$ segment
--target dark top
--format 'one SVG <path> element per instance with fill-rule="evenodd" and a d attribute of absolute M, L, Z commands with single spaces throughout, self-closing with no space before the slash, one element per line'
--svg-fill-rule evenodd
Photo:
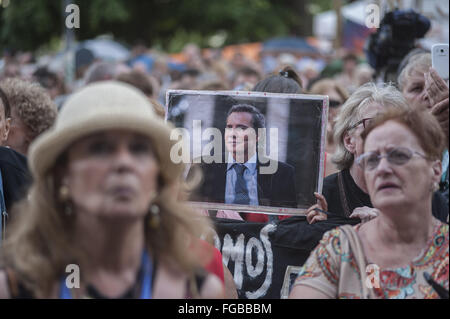
<path fill-rule="evenodd" d="M 0 147 L 0 168 L 2 176 L 5 201 L 7 212 L 9 213 L 13 204 L 21 199 L 25 195 L 28 188 L 31 183 L 31 176 L 27 164 L 27 158 L 21 154 L 7 147 Z"/>
<path fill-rule="evenodd" d="M 348 218 L 355 208 L 364 206 L 373 207 L 369 195 L 360 189 L 352 178 L 348 169 L 344 170 L 326 177 L 323 182 L 323 188 L 322 195 L 326 198 L 328 205 L 328 212 L 339 215 L 339 216 Z M 442 194 L 435 191 L 432 202 L 432 212 L 434 217 L 447 224 L 447 219 L 449 212 L 448 204 Z"/>

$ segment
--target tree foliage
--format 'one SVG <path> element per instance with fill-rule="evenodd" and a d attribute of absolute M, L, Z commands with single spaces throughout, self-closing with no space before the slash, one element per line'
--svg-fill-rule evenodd
<path fill-rule="evenodd" d="M 73 0 L 80 7 L 80 29 L 76 29 L 75 33 L 78 40 L 88 39 L 103 34 L 112 34 L 117 39 L 130 45 L 140 41 L 149 46 L 157 46 L 164 50 L 177 51 L 188 41 L 193 41 L 204 47 L 209 46 L 210 38 L 219 33 L 223 35 L 225 44 L 261 41 L 273 36 L 296 35 L 311 35 L 310 17 L 307 6 L 310 1 L 288 0 L 147 0 Z M 10 0 L 10 6 L 0 10 L 0 47 L 10 47 L 23 50 L 34 50 L 48 43 L 56 37 L 61 37 L 64 31 L 63 0 Z"/>

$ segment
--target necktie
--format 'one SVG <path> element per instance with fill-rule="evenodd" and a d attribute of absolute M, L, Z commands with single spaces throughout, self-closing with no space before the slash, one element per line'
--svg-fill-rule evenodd
<path fill-rule="evenodd" d="M 242 164 L 234 164 L 233 168 L 234 168 L 235 171 L 237 176 L 235 184 L 235 196 L 234 203 L 237 204 L 241 204 L 248 205 L 250 202 L 248 191 L 245 179 L 244 178 L 244 172 L 246 168 L 246 166 Z"/>

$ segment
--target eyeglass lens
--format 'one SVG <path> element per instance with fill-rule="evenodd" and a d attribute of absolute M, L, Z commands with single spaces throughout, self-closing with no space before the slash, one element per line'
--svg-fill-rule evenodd
<path fill-rule="evenodd" d="M 385 155 L 381 155 L 374 153 L 371 154 L 364 159 L 363 164 L 367 169 L 371 170 L 377 167 L 382 158 L 386 157 L 389 163 L 397 165 L 402 165 L 409 161 L 412 158 L 413 154 L 410 150 L 404 149 L 394 149 Z"/>

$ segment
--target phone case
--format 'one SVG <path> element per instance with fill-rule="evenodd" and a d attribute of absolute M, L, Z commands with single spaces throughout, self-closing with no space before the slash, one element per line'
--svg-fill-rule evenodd
<path fill-rule="evenodd" d="M 432 67 L 436 70 L 440 77 L 444 79 L 444 80 L 448 80 L 449 78 L 449 45 L 447 44 L 436 44 L 432 46 Z"/>

